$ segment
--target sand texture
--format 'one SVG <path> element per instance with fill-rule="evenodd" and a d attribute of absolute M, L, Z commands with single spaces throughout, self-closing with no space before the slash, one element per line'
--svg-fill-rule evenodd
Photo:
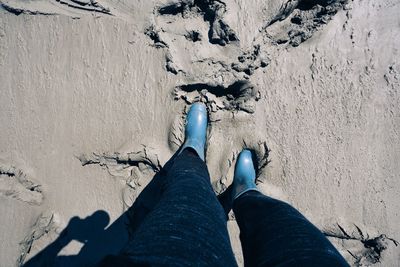
<path fill-rule="evenodd" d="M 257 150 L 259 174 L 258 184 L 263 192 L 288 202 L 297 208 L 326 234 L 352 266 L 400 266 L 400 0 L 270 0 L 162 0 L 158 1 L 142 0 L 0 0 L 0 207 L 0 266 L 20 266 L 45 248 L 53 248 L 58 257 L 44 264 L 60 266 L 84 266 L 92 264 L 105 254 L 119 250 L 129 237 L 124 225 L 126 218 L 122 215 L 145 186 L 184 141 L 184 117 L 191 103 L 201 100 L 207 104 L 210 117 L 206 158 L 215 192 L 220 194 L 231 184 L 236 157 L 244 146 Z M 236 223 L 232 214 L 228 225 L 239 266 L 243 261 Z M 82 232 L 65 231 L 71 229 L 88 229 Z M 69 234 L 68 242 L 59 242 Z"/>

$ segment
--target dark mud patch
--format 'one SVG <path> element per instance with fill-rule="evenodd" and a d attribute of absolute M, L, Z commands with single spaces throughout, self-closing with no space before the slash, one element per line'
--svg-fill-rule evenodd
<path fill-rule="evenodd" d="M 174 96 L 176 100 L 183 99 L 189 104 L 200 101 L 205 102 L 209 107 L 211 111 L 224 110 L 235 111 L 244 111 L 248 113 L 255 113 L 255 102 L 260 99 L 260 93 L 248 80 L 240 80 L 242 81 L 237 81 L 226 87 L 219 85 L 215 85 L 207 83 L 194 83 L 177 86 L 174 91 Z"/>

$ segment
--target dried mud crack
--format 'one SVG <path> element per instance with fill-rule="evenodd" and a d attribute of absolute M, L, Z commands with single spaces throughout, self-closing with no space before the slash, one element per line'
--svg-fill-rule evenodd
<path fill-rule="evenodd" d="M 111 175 L 116 176 L 120 176 L 124 177 L 128 172 L 128 177 L 133 167 L 140 167 L 145 166 L 151 169 L 152 171 L 157 172 L 161 170 L 161 165 L 158 158 L 157 154 L 154 153 L 151 148 L 144 146 L 143 145 L 143 149 L 135 152 L 125 153 L 127 154 L 114 153 L 110 154 L 104 153 L 99 154 L 95 153 L 88 155 L 85 154 L 78 156 L 78 158 L 83 166 L 95 164 L 105 167 Z"/>
<path fill-rule="evenodd" d="M 184 51 L 177 42 L 177 37 L 183 37 L 189 42 L 199 42 L 202 46 L 202 37 L 200 31 L 186 29 L 178 33 L 168 29 L 173 22 L 180 23 L 184 20 L 202 16 L 203 20 L 209 23 L 209 43 L 224 46 L 233 41 L 239 43 L 239 39 L 229 25 L 225 23 L 224 18 L 227 8 L 225 1 L 209 0 L 183 0 L 156 7 L 154 13 L 155 19 L 159 16 L 171 16 L 170 20 L 153 24 L 145 29 L 144 33 L 152 40 L 154 48 L 165 48 L 165 70 L 187 81 L 200 81 L 196 83 L 192 82 L 176 86 L 175 91 L 175 99 L 183 99 L 189 104 L 199 100 L 209 103 L 212 111 L 221 110 L 239 110 L 254 114 L 254 103 L 260 96 L 254 92 L 238 94 L 231 89 L 246 80 L 250 80 L 251 76 L 260 68 L 267 68 L 273 56 L 280 52 L 279 46 L 284 44 L 296 47 L 309 38 L 335 15 L 340 9 L 344 9 L 347 2 L 346 0 L 329 0 L 301 1 L 297 0 L 285 1 L 277 11 L 276 15 L 260 29 L 261 35 L 255 37 L 250 46 L 237 49 L 232 55 L 231 59 L 221 59 L 216 55 L 211 54 L 202 58 L 193 57 L 190 61 L 186 61 L 179 51 Z M 188 45 L 193 49 L 196 47 Z"/>
<path fill-rule="evenodd" d="M 47 8 L 46 5 L 42 5 L 39 1 L 26 1 L 0 2 L 0 7 L 6 11 L 18 16 L 22 14 L 29 15 L 56 15 L 65 14 L 76 18 L 75 15 L 67 11 L 69 8 L 70 11 L 75 10 L 75 12 L 80 11 L 84 13 L 89 12 L 100 13 L 105 15 L 109 15 L 113 16 L 109 8 L 102 5 L 98 2 L 94 0 L 53 0 L 49 2 L 55 2 L 56 4 L 50 3 L 54 6 L 51 8 Z M 58 8 L 57 5 L 62 6 L 62 9 Z M 51 12 L 47 11 L 50 10 Z"/>
<path fill-rule="evenodd" d="M 217 44 L 223 46 L 229 43 L 234 42 L 239 40 L 235 33 L 223 19 L 223 15 L 225 14 L 226 10 L 226 5 L 224 2 L 216 0 L 186 0 L 166 5 L 161 7 L 157 9 L 158 14 L 163 16 L 168 15 L 177 16 L 175 15 L 180 15 L 184 18 L 193 15 L 202 15 L 204 20 L 210 24 L 208 35 L 209 42 L 213 44 Z"/>
<path fill-rule="evenodd" d="M 31 251 L 31 249 L 35 242 L 44 236 L 52 232 L 54 233 L 57 227 L 54 218 L 54 214 L 50 212 L 45 212 L 40 215 L 37 219 L 35 223 L 32 227 L 30 231 L 26 236 L 20 243 L 20 256 L 18 257 L 16 266 L 22 266 L 27 256 Z M 47 259 L 50 260 L 52 259 Z"/>
<path fill-rule="evenodd" d="M 42 192 L 41 185 L 35 182 L 24 171 L 12 165 L 0 164 L 0 195 L 12 198 L 33 205 L 40 205 L 43 201 L 44 197 Z"/>
<path fill-rule="evenodd" d="M 42 15 L 46 16 L 51 15 L 55 15 L 58 13 L 47 12 L 43 12 L 35 10 L 33 11 L 28 9 L 22 8 L 14 7 L 6 3 L 2 2 L 1 1 L 0 6 L 1 8 L 6 11 L 18 16 L 22 14 L 31 15 Z"/>
<path fill-rule="evenodd" d="M 148 36 L 153 42 L 154 47 L 157 48 L 168 48 L 168 44 L 162 40 L 161 39 L 159 32 L 155 27 L 156 26 L 152 25 L 145 29 L 144 34 Z"/>
<path fill-rule="evenodd" d="M 122 202 L 124 209 L 128 209 L 133 203 L 139 193 L 141 188 L 151 181 L 154 175 L 161 170 L 161 165 L 157 155 L 153 149 L 143 145 L 141 150 L 134 152 L 126 153 L 120 154 L 122 153 L 92 153 L 88 155 L 84 154 L 77 157 L 83 166 L 95 164 L 105 168 L 111 176 L 116 177 L 125 183 L 125 186 L 121 193 Z"/>
<path fill-rule="evenodd" d="M 358 242 L 358 249 L 355 250 L 350 248 L 347 248 L 346 243 L 344 246 L 347 251 L 354 259 L 354 266 L 362 266 L 374 264 L 381 262 L 383 255 L 382 253 L 391 245 L 398 246 L 399 242 L 391 238 L 384 234 L 380 234 L 372 237 L 368 234 L 364 233 L 359 226 L 355 225 L 354 224 L 355 230 L 353 233 L 349 233 L 344 227 L 337 223 L 337 228 L 333 230 L 324 231 L 324 233 L 327 237 L 342 240 L 345 242 L 354 242 Z"/>
<path fill-rule="evenodd" d="M 112 15 L 109 8 L 107 8 L 101 5 L 101 4 L 94 0 L 55 0 L 58 2 L 69 7 L 79 9 L 86 11 L 104 13 L 102 14 Z"/>
<path fill-rule="evenodd" d="M 284 44 L 288 44 L 293 47 L 297 47 L 303 42 L 312 37 L 312 35 L 324 25 L 328 23 L 339 10 L 346 9 L 347 0 L 306 0 L 298 1 L 287 1 L 285 5 L 283 5 L 280 11 L 273 20 L 266 25 L 265 30 L 268 38 L 272 40 L 272 43 L 280 45 Z"/>
<path fill-rule="evenodd" d="M 263 68 L 267 67 L 270 61 L 270 59 L 265 52 L 262 52 L 261 49 L 260 45 L 254 45 L 250 51 L 246 51 L 242 53 L 242 54 L 238 56 L 237 60 L 238 61 L 231 64 L 231 69 L 237 72 L 243 72 L 248 75 L 250 76 L 254 74 L 254 71 L 261 67 L 262 68 Z"/>
<path fill-rule="evenodd" d="M 201 83 L 185 84 L 177 86 L 174 91 L 175 100 L 181 99 L 185 100 L 189 104 L 199 101 L 205 102 L 209 107 L 211 111 L 224 110 L 229 110 L 244 111 L 248 113 L 255 113 L 255 102 L 260 99 L 260 93 L 248 80 L 243 80 L 241 81 L 237 81 L 226 87 L 216 84 L 216 85 L 205 83 Z"/>

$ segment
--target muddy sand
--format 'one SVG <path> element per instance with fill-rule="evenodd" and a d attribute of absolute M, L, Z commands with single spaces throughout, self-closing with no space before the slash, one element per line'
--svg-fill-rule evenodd
<path fill-rule="evenodd" d="M 400 0 L 276 0 L 272 1 L 246 0 L 115 1 L 111 0 L 0 0 L 0 121 L 2 128 L 0 142 L 0 266 L 20 266 L 59 237 L 73 218 L 95 234 L 74 239 L 58 248 L 57 265 L 78 266 L 91 263 L 104 254 L 119 249 L 128 238 L 123 214 L 143 188 L 184 141 L 184 117 L 191 103 L 201 100 L 208 105 L 210 119 L 206 159 L 216 194 L 223 192 L 231 183 L 236 156 L 243 147 L 255 149 L 258 155 L 258 184 L 263 192 L 288 202 L 297 208 L 324 232 L 352 266 L 400 266 L 400 67 Z M 233 214 L 228 223 L 234 249 L 239 265 L 243 263 L 237 227 Z"/>

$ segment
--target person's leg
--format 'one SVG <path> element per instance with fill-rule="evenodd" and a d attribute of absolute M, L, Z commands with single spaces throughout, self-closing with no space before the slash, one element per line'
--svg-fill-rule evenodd
<path fill-rule="evenodd" d="M 213 266 L 235 266 L 236 264 L 229 239 L 225 214 L 212 188 L 208 171 L 204 161 L 207 130 L 207 113 L 206 106 L 201 103 L 194 103 L 188 112 L 185 130 L 185 142 L 182 147 L 145 188 L 130 209 L 129 214 L 130 222 L 129 227 L 132 234 L 131 240 L 127 245 L 120 256 L 110 256 L 103 261 L 101 266 L 107 266 L 111 263 L 116 262 L 120 264 L 139 266 L 158 266 L 162 265 L 185 266 L 190 265 Z"/>
<path fill-rule="evenodd" d="M 226 218 L 222 207 L 219 203 L 211 185 L 208 171 L 205 164 L 193 150 L 187 148 L 174 160 L 165 176 L 165 181 L 161 190 L 161 198 L 152 211 L 150 211 L 141 224 L 137 227 L 132 240 L 123 251 L 123 255 L 128 257 L 133 263 L 141 265 L 168 265 L 181 266 L 185 265 L 230 266 L 236 265 L 227 230 Z"/>
<path fill-rule="evenodd" d="M 348 266 L 345 260 L 322 233 L 298 211 L 287 203 L 268 197 L 259 192 L 255 184 L 255 172 L 251 154 L 249 150 L 244 150 L 240 155 L 236 164 L 233 186 L 233 209 L 235 217 L 240 229 L 240 237 L 243 251 L 245 266 Z"/>
<path fill-rule="evenodd" d="M 348 266 L 345 260 L 322 233 L 298 211 L 287 203 L 268 197 L 257 191 L 248 191 L 235 200 L 233 204 L 233 208 L 238 225 L 240 229 L 240 237 L 244 256 L 245 266 Z"/>

